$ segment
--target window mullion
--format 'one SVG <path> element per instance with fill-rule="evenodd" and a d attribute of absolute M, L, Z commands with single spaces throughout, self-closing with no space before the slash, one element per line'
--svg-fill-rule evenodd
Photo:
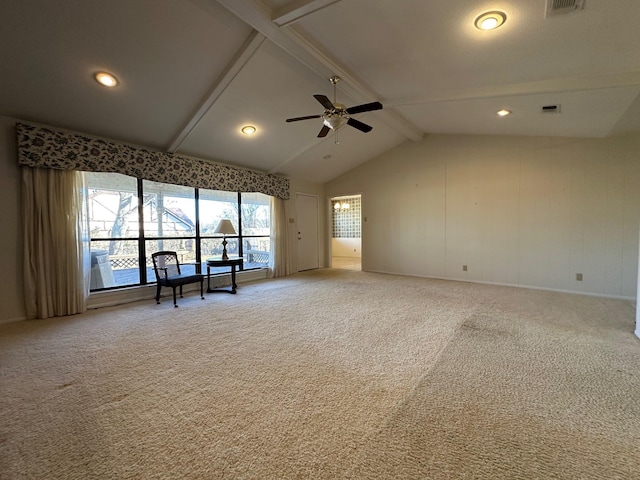
<path fill-rule="evenodd" d="M 137 180 L 138 206 L 138 256 L 140 283 L 143 285 L 148 284 L 146 262 L 146 249 L 144 227 L 144 203 L 143 180 L 139 177 Z"/>
<path fill-rule="evenodd" d="M 200 217 L 199 188 L 195 188 L 195 192 L 194 196 L 195 202 L 195 244 L 196 266 L 196 273 L 201 273 L 202 260 L 201 255 L 201 248 L 200 225 Z"/>
<path fill-rule="evenodd" d="M 240 258 L 244 257 L 243 247 L 242 222 L 242 196 L 241 192 L 238 192 L 238 210 L 237 208 L 238 214 L 238 254 Z M 240 270 L 244 270 L 244 266 L 242 263 L 240 266 Z"/>

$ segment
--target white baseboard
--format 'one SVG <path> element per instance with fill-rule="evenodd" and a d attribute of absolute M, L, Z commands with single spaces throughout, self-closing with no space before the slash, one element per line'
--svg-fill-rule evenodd
<path fill-rule="evenodd" d="M 581 295 L 603 298 L 608 298 L 631 301 L 635 302 L 637 298 L 627 296 L 603 294 L 604 293 L 595 293 L 579 291 L 575 290 L 557 289 L 519 284 L 514 284 L 493 282 L 474 280 L 463 278 L 455 278 L 431 276 L 413 275 L 389 271 L 375 270 L 362 270 L 368 272 L 395 275 L 442 280 L 480 284 L 500 286 L 538 290 Z"/>
<path fill-rule="evenodd" d="M 0 319 L 0 324 L 10 323 L 15 322 L 22 321 L 26 320 L 26 317 L 24 316 L 20 317 L 10 318 L 3 319 Z"/>

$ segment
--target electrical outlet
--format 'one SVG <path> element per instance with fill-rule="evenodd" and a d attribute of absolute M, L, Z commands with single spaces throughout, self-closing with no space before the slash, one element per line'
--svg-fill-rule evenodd
<path fill-rule="evenodd" d="M 468 271 L 467 265 L 463 265 L 462 268 L 463 271 Z"/>
<path fill-rule="evenodd" d="M 581 273 L 577 273 L 576 276 L 576 281 L 583 281 L 583 274 Z"/>

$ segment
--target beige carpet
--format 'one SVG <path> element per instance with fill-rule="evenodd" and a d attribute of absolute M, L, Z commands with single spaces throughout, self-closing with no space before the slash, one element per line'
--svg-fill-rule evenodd
<path fill-rule="evenodd" d="M 633 335 L 635 307 L 631 302 L 539 291 L 327 269 L 240 286 L 237 295 L 209 294 L 203 302 L 194 294 L 181 299 L 177 310 L 167 298 L 160 306 L 151 301 L 94 311 L 74 317 L 0 325 L 0 479 L 172 478 L 205 479 L 631 479 L 640 476 L 640 341 Z"/>

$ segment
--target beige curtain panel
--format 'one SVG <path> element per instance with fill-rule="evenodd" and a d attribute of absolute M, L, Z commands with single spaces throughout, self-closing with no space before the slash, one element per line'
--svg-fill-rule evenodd
<path fill-rule="evenodd" d="M 271 244 L 270 246 L 271 252 L 269 268 L 269 274 L 271 278 L 275 278 L 289 275 L 290 273 L 287 267 L 286 255 L 287 249 L 287 227 L 285 209 L 285 201 L 276 197 L 272 197 L 270 206 L 271 210 Z"/>
<path fill-rule="evenodd" d="M 28 292 L 25 299 L 27 318 L 46 318 L 80 313 L 85 311 L 89 292 L 89 265 L 88 244 L 83 244 L 83 231 L 82 224 L 84 218 L 82 196 L 83 192 L 82 173 L 55 169 L 22 167 L 22 205 L 24 237 L 24 291 Z"/>

